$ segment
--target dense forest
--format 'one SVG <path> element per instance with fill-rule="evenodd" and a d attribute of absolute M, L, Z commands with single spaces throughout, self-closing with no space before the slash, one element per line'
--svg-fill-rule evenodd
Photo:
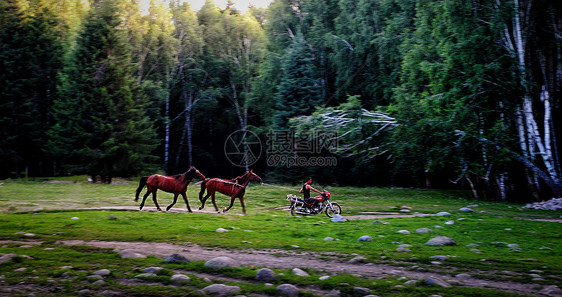
<path fill-rule="evenodd" d="M 209 0 L 197 12 L 181 0 L 152 1 L 147 12 L 135 0 L 4 0 L 0 1 L 0 178 L 85 174 L 109 183 L 112 177 L 130 177 L 153 172 L 182 173 L 192 164 L 208 176 L 234 177 L 250 167 L 267 179 L 282 182 L 300 182 L 307 174 L 323 185 L 419 187 L 470 189 L 476 198 L 516 201 L 538 200 L 562 195 L 560 158 L 562 61 L 562 1 L 552 0 L 274 0 L 267 9 L 252 7 L 244 13 L 231 1 L 224 10 Z M 238 163 L 229 159 L 231 140 L 242 157 Z"/>

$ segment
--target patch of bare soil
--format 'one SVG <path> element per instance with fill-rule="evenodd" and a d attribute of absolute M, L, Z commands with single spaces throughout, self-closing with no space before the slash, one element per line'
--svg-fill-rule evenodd
<path fill-rule="evenodd" d="M 252 266 L 286 270 L 298 267 L 322 272 L 333 275 L 338 274 L 352 274 L 367 278 L 376 279 L 391 276 L 403 276 L 410 279 L 423 280 L 430 277 L 442 279 L 456 285 L 478 288 L 491 288 L 503 291 L 533 295 L 537 295 L 536 285 L 503 281 L 495 281 L 473 278 L 456 279 L 452 274 L 432 272 L 424 272 L 408 270 L 407 268 L 385 264 L 363 263 L 352 263 L 348 261 L 342 261 L 341 255 L 333 254 L 294 251 L 274 250 L 260 250 L 248 249 L 236 251 L 218 248 L 206 248 L 195 244 L 177 245 L 165 243 L 131 242 L 99 241 L 66 240 L 58 243 L 68 245 L 83 245 L 120 250 L 127 250 L 144 255 L 153 255 L 160 258 L 165 258 L 174 253 L 182 254 L 191 260 L 206 261 L 219 256 L 227 256 L 237 260 L 242 265 L 247 267 Z M 333 260 L 324 260 L 330 256 Z"/>

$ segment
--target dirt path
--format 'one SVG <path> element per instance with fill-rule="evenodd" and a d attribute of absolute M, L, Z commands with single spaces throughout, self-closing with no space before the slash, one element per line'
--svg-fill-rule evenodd
<path fill-rule="evenodd" d="M 428 272 L 411 271 L 402 267 L 383 264 L 342 262 L 337 254 L 319 254 L 307 252 L 276 250 L 257 250 L 249 249 L 235 251 L 217 248 L 206 248 L 196 245 L 176 245 L 165 243 L 98 241 L 65 240 L 57 243 L 68 245 L 83 245 L 114 249 L 118 251 L 126 250 L 145 255 L 153 255 L 160 258 L 165 258 L 174 253 L 182 254 L 191 260 L 206 261 L 219 256 L 228 256 L 236 260 L 243 266 L 265 267 L 284 270 L 298 267 L 323 272 L 329 275 L 340 274 L 352 274 L 367 278 L 376 279 L 391 276 L 403 276 L 409 279 L 424 280 L 430 277 L 437 278 L 447 281 L 454 285 L 458 285 L 477 288 L 491 288 L 503 291 L 533 295 L 537 295 L 537 285 L 508 282 L 494 281 L 472 278 L 457 279 L 453 275 Z M 333 257 L 333 261 L 322 260 L 328 257 Z"/>

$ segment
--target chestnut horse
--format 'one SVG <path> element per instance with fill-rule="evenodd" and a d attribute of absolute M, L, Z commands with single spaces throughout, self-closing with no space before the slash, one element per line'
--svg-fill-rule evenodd
<path fill-rule="evenodd" d="M 192 212 L 187 199 L 186 194 L 187 187 L 193 178 L 204 180 L 205 176 L 198 171 L 195 167 L 191 166 L 187 172 L 173 176 L 167 176 L 155 174 L 147 177 L 147 176 L 142 177 L 137 188 L 135 201 L 138 201 L 140 193 L 145 186 L 147 186 L 147 191 L 143 198 L 139 209 L 142 210 L 146 199 L 151 192 L 152 194 L 153 200 L 158 210 L 161 210 L 157 202 L 156 195 L 157 190 L 160 189 L 166 192 L 174 193 L 174 198 L 173 203 L 166 208 L 167 212 L 177 201 L 178 195 L 181 194 L 187 206 L 187 211 Z"/>
<path fill-rule="evenodd" d="M 215 192 L 217 191 L 232 198 L 229 206 L 222 211 L 225 212 L 229 210 L 233 205 L 235 198 L 239 198 L 244 214 L 246 214 L 244 200 L 244 196 L 246 188 L 250 181 L 254 181 L 262 183 L 262 179 L 251 170 L 242 175 L 231 180 L 226 180 L 215 178 L 204 180 L 201 185 L 200 200 L 202 204 L 199 210 L 203 209 L 206 201 L 211 195 L 212 199 L 212 202 L 217 212 L 219 211 L 215 201 Z M 206 188 L 207 194 L 203 199 L 202 196 Z"/>

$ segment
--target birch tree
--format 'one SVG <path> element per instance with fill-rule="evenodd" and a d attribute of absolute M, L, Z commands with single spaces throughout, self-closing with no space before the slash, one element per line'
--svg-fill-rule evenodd
<path fill-rule="evenodd" d="M 503 44 L 517 62 L 519 82 L 523 92 L 516 110 L 516 125 L 518 133 L 519 144 L 523 157 L 535 164 L 540 164 L 544 169 L 550 180 L 547 184 L 555 184 L 559 186 L 561 182 L 560 172 L 560 163 L 556 150 L 556 132 L 554 128 L 553 107 L 551 93 L 560 83 L 560 78 L 547 77 L 547 63 L 540 63 L 541 71 L 545 77 L 539 80 L 531 70 L 534 62 L 530 60 L 534 53 L 528 52 L 536 47 L 537 38 L 532 38 L 538 29 L 553 32 L 555 37 L 556 25 L 555 19 L 543 24 L 547 28 L 537 28 L 540 18 L 549 18 L 549 13 L 544 14 L 538 13 L 544 3 L 536 3 L 532 0 L 514 0 L 512 5 L 505 1 L 497 0 L 497 8 L 512 7 L 511 18 L 505 26 L 503 38 Z M 538 199 L 540 188 L 539 177 L 546 182 L 543 175 L 538 172 L 540 167 L 528 167 L 527 179 L 531 189 Z M 543 82 L 537 89 L 532 86 L 538 82 Z M 545 5 L 550 8 L 550 2 Z M 541 119 L 538 115 L 543 115 Z M 542 131 L 540 125 L 542 121 Z"/>

